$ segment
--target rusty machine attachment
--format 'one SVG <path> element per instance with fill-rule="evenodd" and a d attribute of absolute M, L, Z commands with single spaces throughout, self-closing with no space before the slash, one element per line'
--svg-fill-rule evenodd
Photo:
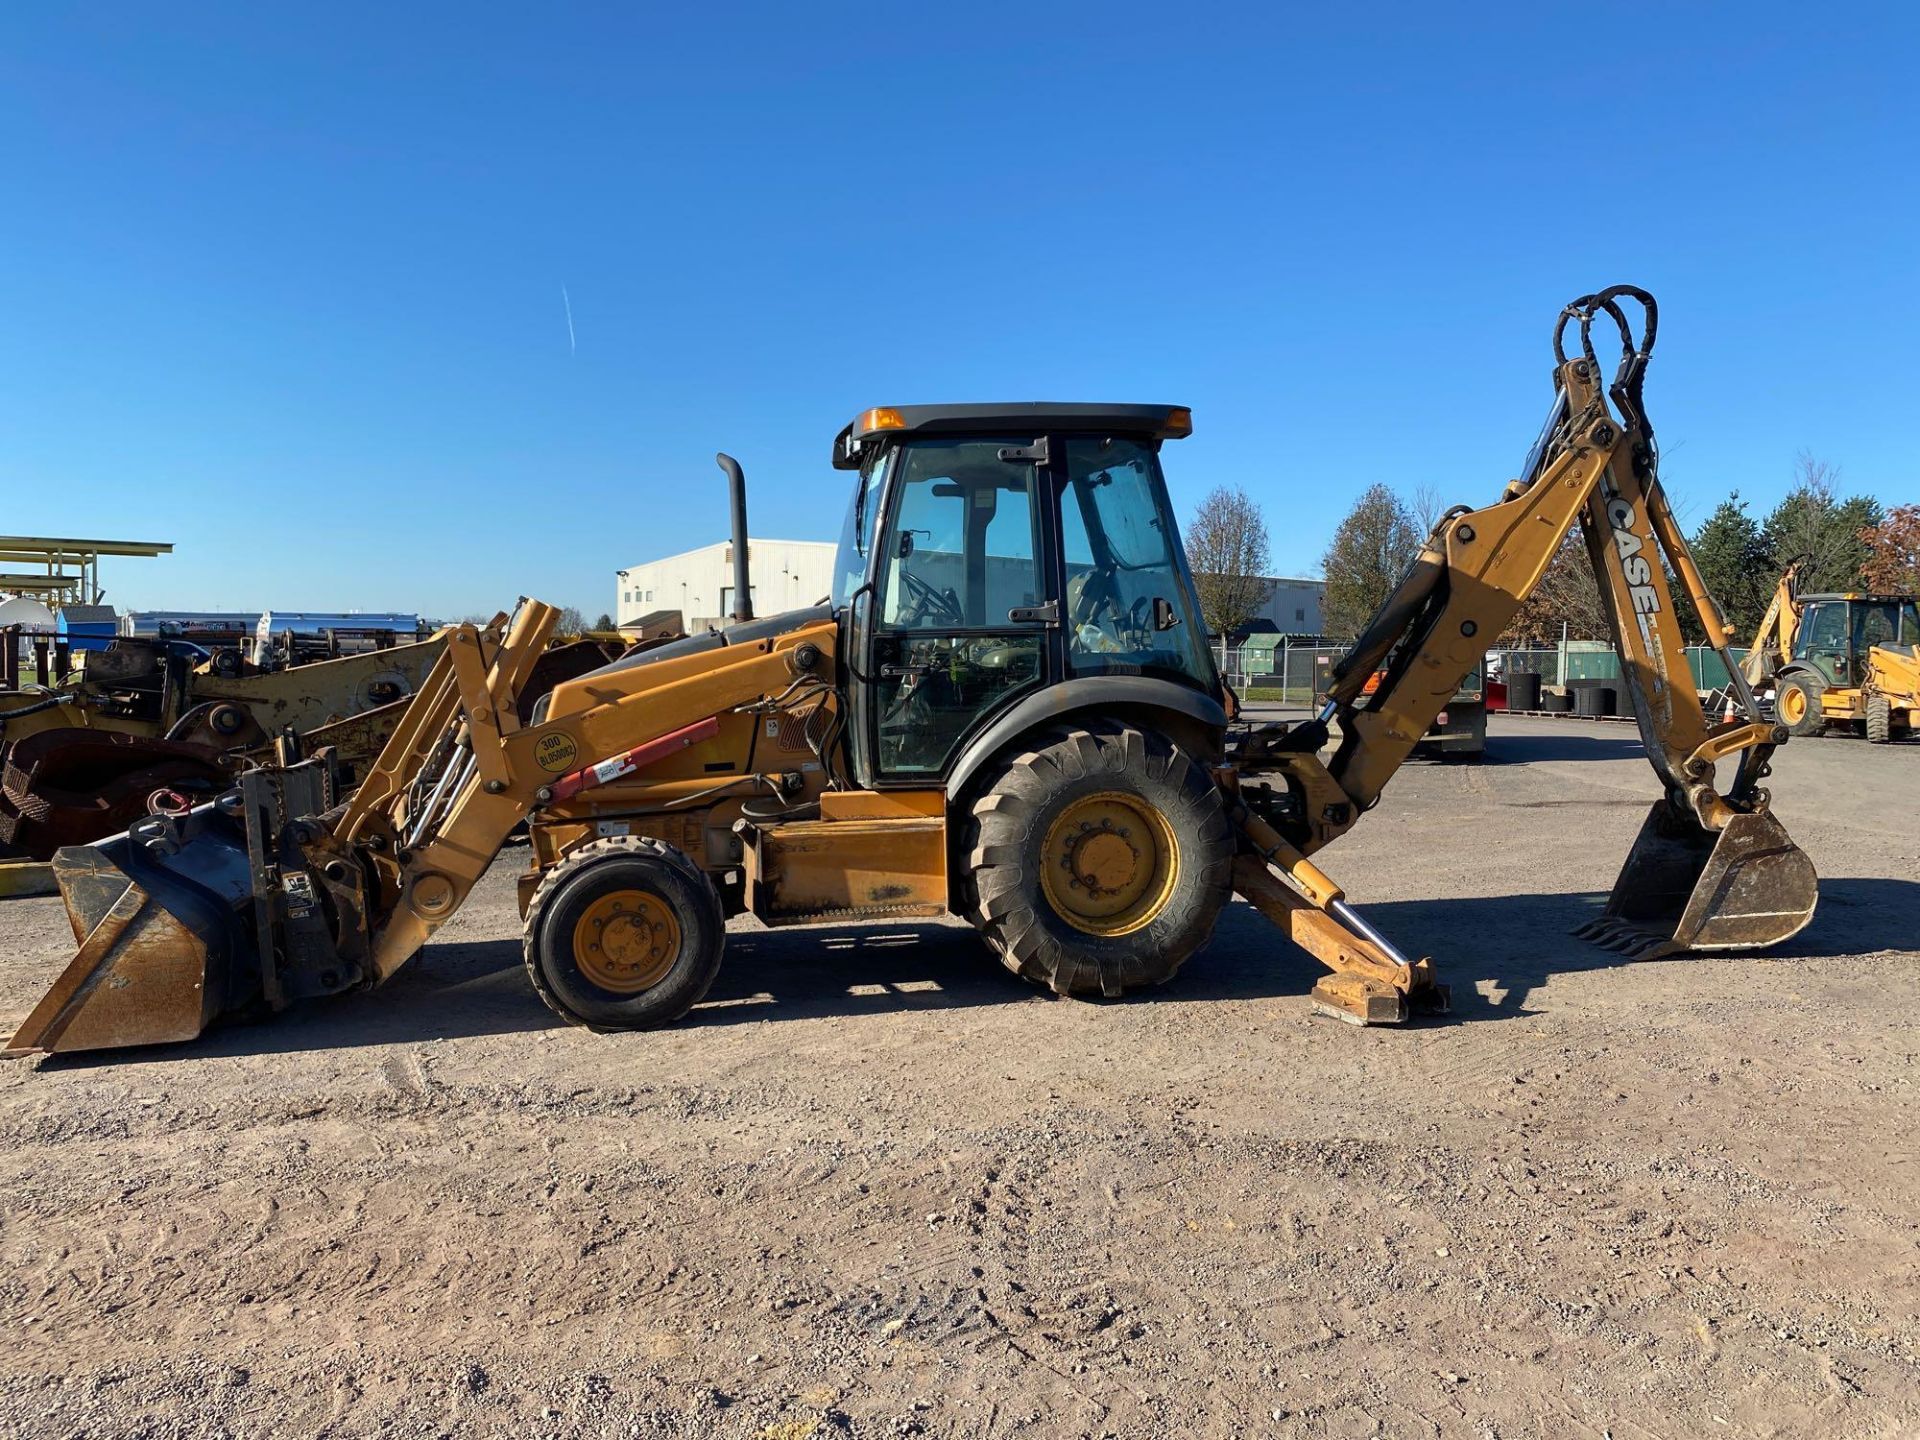
<path fill-rule="evenodd" d="M 1312 857 L 1367 812 L 1579 524 L 1609 607 L 1640 729 L 1662 790 L 1591 934 L 1631 957 L 1772 945 L 1806 925 L 1817 897 L 1814 868 L 1773 817 L 1763 779 L 1784 730 L 1755 714 L 1712 725 L 1691 682 L 1665 571 L 1670 566 L 1718 647 L 1729 639 L 1663 497 L 1640 388 L 1656 325 L 1651 296 L 1619 286 L 1570 305 L 1557 329 L 1554 407 L 1521 475 L 1491 507 L 1450 511 L 1332 679 L 1322 713 L 1295 726 L 1244 726 L 1211 660 L 1159 465 L 1162 447 L 1191 433 L 1184 406 L 1034 404 L 882 407 L 863 412 L 835 441 L 834 466 L 857 473 L 830 603 L 757 620 L 750 611 L 743 479 L 723 456 L 734 490 L 736 623 L 627 656 L 524 700 L 557 612 L 534 600 L 482 627 L 460 625 L 350 796 L 322 758 L 249 772 L 219 797 L 54 858 L 78 952 L 10 1044 L 14 1054 L 184 1040 L 222 1016 L 266 1014 L 297 999 L 375 985 L 395 972 L 455 913 L 516 825 L 528 824 L 530 863 L 519 879 L 528 972 L 539 995 L 566 1020 L 604 1030 L 670 1024 L 700 999 L 719 968 L 729 914 L 750 913 L 769 925 L 954 913 L 967 918 L 1007 968 L 1064 994 L 1119 994 L 1165 982 L 1199 948 L 1235 889 L 1332 972 L 1313 992 L 1319 1009 L 1355 1023 L 1391 1023 L 1447 1000 L 1430 959 L 1407 956 L 1362 915 Z M 1617 325 L 1622 359 L 1604 389 L 1590 331 Z M 1644 307 L 1644 336 L 1633 335 L 1621 302 Z M 1577 322 L 1581 354 L 1561 349 Z"/>
<path fill-rule="evenodd" d="M 199 646 L 177 640 L 121 637 L 108 649 L 89 654 L 84 672 L 47 691 L 0 694 L 0 856 L 46 860 L 62 845 L 84 843 L 118 833 L 154 808 L 205 799 L 227 788 L 240 771 L 283 758 L 290 739 L 296 748 L 330 748 L 349 766 L 372 760 L 439 651 L 436 639 L 266 673 L 240 662 L 237 650 L 217 650 L 207 659 Z"/>
<path fill-rule="evenodd" d="M 219 664 L 228 650 L 193 668 L 170 642 L 126 639 L 95 655 L 84 680 L 9 712 L 7 698 L 0 695 L 0 856 L 48 860 L 58 848 L 116 835 L 151 813 L 183 810 L 226 790 L 244 772 L 328 750 L 342 779 L 349 782 L 380 753 L 444 644 L 438 635 L 429 640 L 268 671 Z M 631 650 L 653 647 L 681 633 L 676 615 L 630 646 L 610 638 L 552 641 L 540 657 L 520 703 L 528 709 L 555 686 Z M 7 722 L 23 708 L 31 712 L 23 722 Z"/>

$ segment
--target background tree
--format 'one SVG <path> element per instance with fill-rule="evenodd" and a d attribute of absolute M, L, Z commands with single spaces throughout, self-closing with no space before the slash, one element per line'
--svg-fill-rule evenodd
<path fill-rule="evenodd" d="M 1403 576 L 1422 539 L 1408 508 L 1389 487 L 1378 483 L 1363 493 L 1336 531 L 1322 562 L 1325 584 L 1323 627 L 1330 636 L 1356 637 Z"/>
<path fill-rule="evenodd" d="M 1735 490 L 1712 513 L 1691 538 L 1692 553 L 1710 594 L 1718 601 L 1734 631 L 1736 644 L 1745 644 L 1755 630 L 1773 592 L 1779 568 L 1774 565 L 1763 532 Z M 1676 610 L 1688 641 L 1699 644 L 1705 637 L 1691 604 L 1676 596 Z"/>
<path fill-rule="evenodd" d="M 588 628 L 584 614 L 578 608 L 569 606 L 561 609 L 555 635 L 579 636 L 585 633 Z"/>
<path fill-rule="evenodd" d="M 1608 638 L 1611 634 L 1602 597 L 1581 532 L 1577 525 L 1563 541 L 1534 592 L 1525 599 L 1496 643 L 1499 647 L 1526 648 L 1552 648 L 1563 638 L 1582 640 Z"/>
<path fill-rule="evenodd" d="M 1268 531 L 1260 508 L 1242 489 L 1221 486 L 1206 495 L 1185 530 L 1185 545 L 1207 631 L 1212 635 L 1228 635 L 1257 613 L 1271 593 Z"/>
<path fill-rule="evenodd" d="M 1805 557 L 1799 576 L 1799 587 L 1803 592 L 1857 589 L 1865 585 L 1863 569 L 1871 554 L 1861 532 L 1879 525 L 1885 515 L 1878 501 L 1862 495 L 1841 500 L 1837 493 L 1839 469 L 1802 451 L 1796 461 L 1794 486 L 1765 521 L 1764 532 L 1771 580 L 1793 559 Z"/>
<path fill-rule="evenodd" d="M 1430 483 L 1423 482 L 1415 488 L 1408 506 L 1408 512 L 1423 540 L 1431 532 L 1435 524 L 1451 506 L 1444 496 Z"/>
<path fill-rule="evenodd" d="M 1859 537 L 1867 551 L 1867 559 L 1862 568 L 1862 579 L 1866 588 L 1883 593 L 1908 594 L 1920 593 L 1920 505 L 1909 504 L 1895 507 L 1876 524 L 1864 527 Z"/>
<path fill-rule="evenodd" d="M 614 617 L 606 612 L 602 612 L 594 622 L 594 629 L 602 631 L 610 631 L 616 628 Z"/>

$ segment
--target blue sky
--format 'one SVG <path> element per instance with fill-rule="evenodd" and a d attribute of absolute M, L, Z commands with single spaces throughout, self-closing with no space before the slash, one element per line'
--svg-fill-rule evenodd
<path fill-rule="evenodd" d="M 1197 433 L 1167 455 L 1181 514 L 1213 483 L 1242 484 L 1266 507 L 1276 569 L 1309 573 L 1350 500 L 1374 480 L 1484 504 L 1516 467 L 1547 403 L 1549 322 L 1565 299 L 1614 280 L 1648 285 L 1665 307 L 1649 394 L 1678 508 L 1695 522 L 1732 486 L 1766 509 L 1806 448 L 1889 502 L 1920 499 L 1905 357 L 1920 306 L 1914 6 L 1143 6 L 12 6 L 0 32 L 0 530 L 176 540 L 173 558 L 108 565 L 109 598 L 123 605 L 493 610 L 525 592 L 594 612 L 612 607 L 614 569 L 723 535 L 722 447 L 747 466 L 756 533 L 831 539 L 846 487 L 826 461 L 833 432 L 868 404 L 1068 397 L 1191 404 Z"/>

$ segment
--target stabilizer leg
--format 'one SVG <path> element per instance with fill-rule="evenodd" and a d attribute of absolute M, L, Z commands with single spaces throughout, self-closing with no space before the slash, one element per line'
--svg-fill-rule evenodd
<path fill-rule="evenodd" d="M 1235 860 L 1235 890 L 1296 943 L 1335 973 L 1318 982 L 1312 994 L 1315 1011 L 1354 1025 L 1402 1024 L 1412 1013 L 1444 1013 L 1449 1007 L 1448 989 L 1437 981 L 1430 958 L 1408 961 L 1384 944 L 1344 901 L 1333 898 L 1325 908 L 1280 878 L 1259 856 L 1244 853 Z"/>

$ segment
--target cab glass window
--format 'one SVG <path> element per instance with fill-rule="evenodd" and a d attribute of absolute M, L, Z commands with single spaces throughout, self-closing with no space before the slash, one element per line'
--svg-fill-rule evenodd
<path fill-rule="evenodd" d="M 1875 646 L 1913 643 L 1915 637 L 1914 606 L 1911 602 L 1887 601 L 1860 604 L 1857 608 L 1854 638 L 1856 650 L 1864 651 Z"/>
<path fill-rule="evenodd" d="M 882 499 L 891 452 L 883 451 L 863 468 L 848 507 L 837 549 L 834 573 L 833 602 L 836 607 L 849 605 L 853 593 L 867 580 L 874 535 L 879 519 L 877 511 Z"/>
<path fill-rule="evenodd" d="M 882 779 L 939 775 L 964 739 L 1044 678 L 1048 643 L 1042 618 L 1032 611 L 1045 597 L 1041 537 L 1040 472 L 1031 458 L 1001 458 L 1002 450 L 1027 447 L 1032 437 L 985 439 L 929 439 L 910 442 L 898 450 L 892 514 L 874 573 L 884 575 L 872 655 L 875 752 Z"/>
<path fill-rule="evenodd" d="M 1844 651 L 1849 643 L 1847 606 L 1845 602 L 1823 602 L 1811 607 L 1812 611 L 1804 623 L 1798 648 L 1802 656 L 1810 653 Z"/>
<path fill-rule="evenodd" d="M 1063 613 L 1070 671 L 1077 674 L 1108 673 L 1153 674 L 1210 687 L 1214 672 L 1153 449 L 1133 440 L 1084 437 L 1066 441 L 1067 485 L 1061 502 L 1061 533 L 1067 583 Z"/>
<path fill-rule="evenodd" d="M 900 451 L 898 497 L 889 537 L 881 623 L 889 628 L 949 630 L 1006 627 L 1013 609 L 1035 605 L 1042 589 L 1039 561 L 1038 508 L 1034 503 L 1035 466 L 998 458 L 1004 448 L 1029 442 L 1007 439 L 918 441 Z"/>

